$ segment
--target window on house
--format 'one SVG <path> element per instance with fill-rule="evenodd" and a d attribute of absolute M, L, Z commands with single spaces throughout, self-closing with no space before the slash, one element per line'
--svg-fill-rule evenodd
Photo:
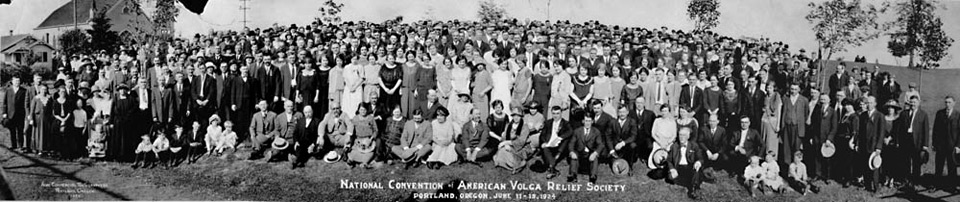
<path fill-rule="evenodd" d="M 43 52 L 42 54 L 42 58 L 41 62 L 49 62 L 48 54 L 47 52 Z"/>

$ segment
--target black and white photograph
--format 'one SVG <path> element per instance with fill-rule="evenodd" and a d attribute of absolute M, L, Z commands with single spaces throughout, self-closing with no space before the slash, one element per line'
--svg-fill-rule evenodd
<path fill-rule="evenodd" d="M 462 202 L 539 201 L 605 202 L 610 201 L 960 201 L 960 105 L 960 0 L 0 0 L 0 201 L 287 201 Z"/>

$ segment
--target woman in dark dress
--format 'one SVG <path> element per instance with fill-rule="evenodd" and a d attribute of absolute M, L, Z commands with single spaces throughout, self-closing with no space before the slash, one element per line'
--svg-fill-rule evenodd
<path fill-rule="evenodd" d="M 382 143 L 381 147 L 379 148 L 381 159 L 387 160 L 388 162 L 397 159 L 390 150 L 393 146 L 401 145 L 401 136 L 403 129 L 404 124 L 407 122 L 407 119 L 402 116 L 401 110 L 399 105 L 394 105 L 396 106 L 391 107 L 391 113 L 390 117 L 385 119 L 385 130 L 383 130 L 383 138 L 379 138 Z"/>
<path fill-rule="evenodd" d="M 723 96 L 723 90 L 719 87 L 718 82 L 719 81 L 716 75 L 709 76 L 710 86 L 704 90 L 703 103 L 703 111 L 700 120 L 704 120 L 711 115 L 718 115 L 718 118 L 722 119 L 723 118 L 720 113 L 720 103 Z"/>
<path fill-rule="evenodd" d="M 573 82 L 574 90 L 572 95 L 571 93 L 571 105 L 573 109 L 570 118 L 571 123 L 579 123 L 583 115 L 583 112 L 588 108 L 587 103 L 592 99 L 593 95 L 593 86 L 594 82 L 593 77 L 588 76 L 588 68 L 580 66 L 579 69 L 579 75 L 573 78 Z"/>
<path fill-rule="evenodd" d="M 721 124 L 725 124 L 724 126 L 727 130 L 732 131 L 739 131 L 740 129 L 739 117 L 741 114 L 741 99 L 738 92 L 736 91 L 734 82 L 728 81 L 726 87 L 727 88 L 723 93 L 722 98 L 720 104 L 720 118 Z"/>
<path fill-rule="evenodd" d="M 637 106 L 634 104 L 635 100 L 643 94 L 643 89 L 641 85 L 639 80 L 640 76 L 637 72 L 629 72 L 629 83 L 624 86 L 620 92 L 621 96 L 620 95 L 622 106 L 627 106 L 630 108 Z"/>
<path fill-rule="evenodd" d="M 310 106 L 314 109 L 326 109 L 325 107 L 321 108 L 317 105 L 326 99 L 321 100 L 319 91 L 320 91 L 319 87 L 320 83 L 318 77 L 318 72 L 314 68 L 311 62 L 305 61 L 301 61 L 300 67 L 304 68 L 297 77 L 297 92 L 301 100 L 301 106 L 298 108 L 301 109 L 305 106 Z M 324 112 L 327 110 L 320 110 Z"/>
<path fill-rule="evenodd" d="M 533 98 L 532 100 L 538 103 L 549 103 L 551 95 L 551 87 L 553 76 L 549 67 L 545 62 L 540 62 L 535 69 L 537 73 L 533 75 L 532 79 L 533 81 Z"/>
<path fill-rule="evenodd" d="M 492 104 L 494 112 L 490 114 L 486 121 L 491 133 L 492 133 L 488 142 L 487 148 L 496 148 L 503 139 L 507 124 L 510 120 L 509 115 L 505 113 L 504 109 L 504 105 L 502 101 L 498 100 L 494 100 Z M 523 113 L 521 112 L 514 112 L 517 113 Z"/>
<path fill-rule="evenodd" d="M 379 72 L 380 80 L 379 84 L 380 88 L 380 96 L 378 100 L 381 104 L 381 106 L 396 106 L 400 105 L 400 100 L 401 98 L 399 93 L 401 80 L 403 75 L 403 71 L 395 61 L 395 56 L 388 54 L 384 63 Z"/>
<path fill-rule="evenodd" d="M 68 124 L 71 119 L 72 110 L 70 101 L 68 98 L 66 88 L 63 84 L 59 84 L 57 93 L 51 105 L 50 112 L 53 118 L 51 124 L 51 133 L 49 133 L 50 137 L 48 142 L 51 143 L 49 148 L 54 148 L 55 151 L 59 153 L 61 157 L 69 153 L 72 147 L 70 145 L 75 141 L 70 141 L 71 138 L 66 138 L 68 131 Z"/>
<path fill-rule="evenodd" d="M 313 84 L 316 88 L 315 95 L 319 101 L 312 106 L 315 112 L 315 116 L 323 116 L 329 110 L 329 106 L 330 76 L 332 67 L 330 65 L 326 56 L 317 56 L 320 58 L 320 62 L 315 65 L 319 65 L 317 70 L 314 71 L 313 81 L 314 79 L 315 83 Z"/>
<path fill-rule="evenodd" d="M 423 54 L 421 57 L 420 67 L 416 73 L 417 82 L 416 80 L 416 100 L 418 103 L 427 101 L 427 95 L 428 90 L 437 88 L 437 76 L 436 69 L 431 62 L 431 58 L 429 54 Z"/>
<path fill-rule="evenodd" d="M 139 134 L 134 133 L 136 124 L 131 124 L 134 119 L 134 114 L 138 111 L 137 106 L 137 100 L 129 95 L 129 88 L 121 85 L 118 89 L 118 98 L 113 102 L 111 120 L 113 127 L 112 133 L 108 134 L 107 154 L 107 158 L 117 161 L 128 162 L 132 160 L 133 154 L 140 139 Z"/>

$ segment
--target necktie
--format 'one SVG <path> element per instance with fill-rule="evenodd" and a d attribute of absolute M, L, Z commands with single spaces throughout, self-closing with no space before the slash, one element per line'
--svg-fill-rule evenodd
<path fill-rule="evenodd" d="M 913 128 L 916 112 L 916 110 L 912 110 L 910 114 L 910 123 L 908 127 L 908 133 L 913 133 L 912 126 Z"/>
<path fill-rule="evenodd" d="M 200 96 L 203 97 L 205 95 L 204 92 L 205 79 L 205 75 L 203 75 L 202 77 L 201 75 L 200 81 L 198 81 L 200 84 Z"/>

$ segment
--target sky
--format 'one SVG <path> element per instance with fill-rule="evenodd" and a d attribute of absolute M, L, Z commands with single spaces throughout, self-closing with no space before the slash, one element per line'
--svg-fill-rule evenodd
<path fill-rule="evenodd" d="M 509 16 L 524 20 L 568 20 L 575 22 L 598 20 L 603 23 L 629 26 L 654 27 L 666 26 L 672 29 L 690 30 L 693 26 L 686 16 L 686 0 L 492 0 L 504 6 Z M 791 44 L 791 48 L 805 48 L 809 51 L 818 49 L 811 26 L 804 17 L 809 11 L 807 3 L 825 0 L 738 0 L 734 1 L 721 1 L 720 10 L 721 14 L 719 26 L 713 30 L 722 34 L 734 37 L 746 36 L 757 37 L 766 37 Z M 346 20 L 362 20 L 379 22 L 399 16 L 412 20 L 427 19 L 443 20 L 450 19 L 475 20 L 479 0 L 341 0 L 345 5 L 341 15 Z M 307 24 L 317 17 L 322 0 L 289 0 L 277 1 L 249 0 L 247 17 L 249 27 L 265 27 L 274 24 Z M 177 4 L 181 11 L 176 28 L 179 36 L 188 36 L 213 30 L 238 29 L 243 27 L 242 0 L 211 0 L 202 16 L 191 13 Z M 0 34 L 7 35 L 11 29 L 16 34 L 29 33 L 50 13 L 70 0 L 14 0 L 11 5 L 0 5 Z M 887 52 L 886 45 L 888 38 L 882 37 L 868 42 L 860 47 L 851 48 L 845 53 L 840 53 L 834 56 L 850 59 L 857 55 L 864 55 L 871 61 L 895 65 L 906 65 L 906 58 L 895 58 Z M 948 35 L 960 42 L 960 0 L 940 0 L 945 10 L 938 10 Z M 949 54 L 941 63 L 944 68 L 960 68 L 960 44 L 956 43 L 948 50 Z M 878 5 L 886 0 L 862 0 L 866 3 Z M 148 2 L 144 7 L 147 13 L 153 12 Z M 150 2 L 154 0 L 137 0 Z"/>

